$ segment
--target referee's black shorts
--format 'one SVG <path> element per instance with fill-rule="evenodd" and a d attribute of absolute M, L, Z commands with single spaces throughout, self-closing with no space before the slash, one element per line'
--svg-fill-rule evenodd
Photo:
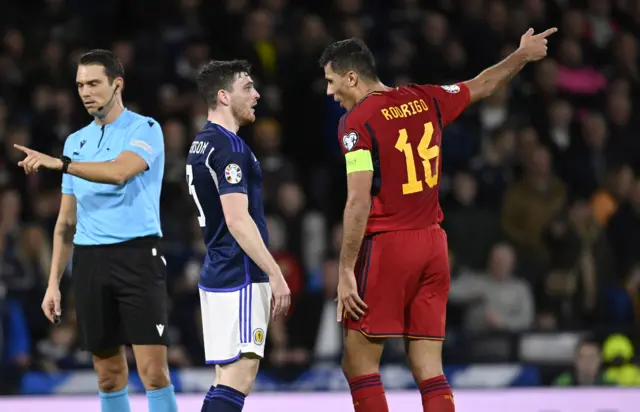
<path fill-rule="evenodd" d="M 72 276 L 79 336 L 82 349 L 95 353 L 109 351 L 124 344 L 139 345 L 168 345 L 166 271 L 166 263 L 159 245 L 160 238 L 154 236 L 134 239 L 126 242 L 108 245 L 85 246 L 75 245 L 72 265 Z"/>

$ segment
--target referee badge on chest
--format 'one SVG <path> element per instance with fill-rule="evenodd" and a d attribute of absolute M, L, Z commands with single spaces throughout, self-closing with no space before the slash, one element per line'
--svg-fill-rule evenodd
<path fill-rule="evenodd" d="M 230 164 L 225 168 L 225 177 L 228 183 L 232 184 L 236 184 L 240 182 L 242 179 L 242 172 L 240 167 L 236 164 Z"/>

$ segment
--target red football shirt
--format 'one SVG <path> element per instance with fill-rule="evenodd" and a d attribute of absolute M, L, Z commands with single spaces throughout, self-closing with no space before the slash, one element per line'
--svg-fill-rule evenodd
<path fill-rule="evenodd" d="M 365 150 L 371 153 L 373 164 L 372 205 L 365 234 L 425 228 L 443 221 L 438 194 L 440 184 L 442 128 L 455 120 L 469 104 L 470 94 L 468 87 L 462 83 L 449 86 L 413 85 L 396 88 L 390 91 L 370 93 L 341 118 L 338 129 L 340 145 L 345 154 L 358 150 Z"/>

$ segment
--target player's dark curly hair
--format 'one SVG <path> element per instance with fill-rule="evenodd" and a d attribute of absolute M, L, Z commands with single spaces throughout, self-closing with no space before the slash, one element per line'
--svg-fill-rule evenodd
<path fill-rule="evenodd" d="M 375 61 L 373 54 L 363 41 L 357 38 L 352 38 L 336 42 L 328 46 L 323 53 L 319 61 L 320 66 L 324 68 L 328 64 L 330 64 L 331 69 L 338 74 L 343 75 L 349 71 L 355 71 L 360 76 L 372 81 L 378 80 L 378 76 Z"/>
<path fill-rule="evenodd" d="M 204 65 L 197 76 L 196 81 L 200 94 L 210 109 L 215 109 L 217 105 L 217 96 L 219 90 L 224 90 L 231 91 L 234 82 L 238 75 L 245 74 L 250 75 L 251 66 L 249 62 L 244 60 L 220 61 L 214 60 Z"/>
<path fill-rule="evenodd" d="M 82 55 L 78 61 L 78 65 L 100 65 L 104 67 L 105 73 L 110 83 L 113 83 L 116 77 L 124 78 L 125 72 L 124 66 L 117 56 L 112 51 L 101 49 L 94 49 Z"/>

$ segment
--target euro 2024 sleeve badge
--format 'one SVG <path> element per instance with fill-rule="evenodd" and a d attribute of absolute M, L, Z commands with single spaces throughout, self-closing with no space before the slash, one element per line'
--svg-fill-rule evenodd
<path fill-rule="evenodd" d="M 225 178 L 229 184 L 235 184 L 239 183 L 242 179 L 242 171 L 240 167 L 236 164 L 232 163 L 228 165 L 227 165 L 225 169 Z"/>

